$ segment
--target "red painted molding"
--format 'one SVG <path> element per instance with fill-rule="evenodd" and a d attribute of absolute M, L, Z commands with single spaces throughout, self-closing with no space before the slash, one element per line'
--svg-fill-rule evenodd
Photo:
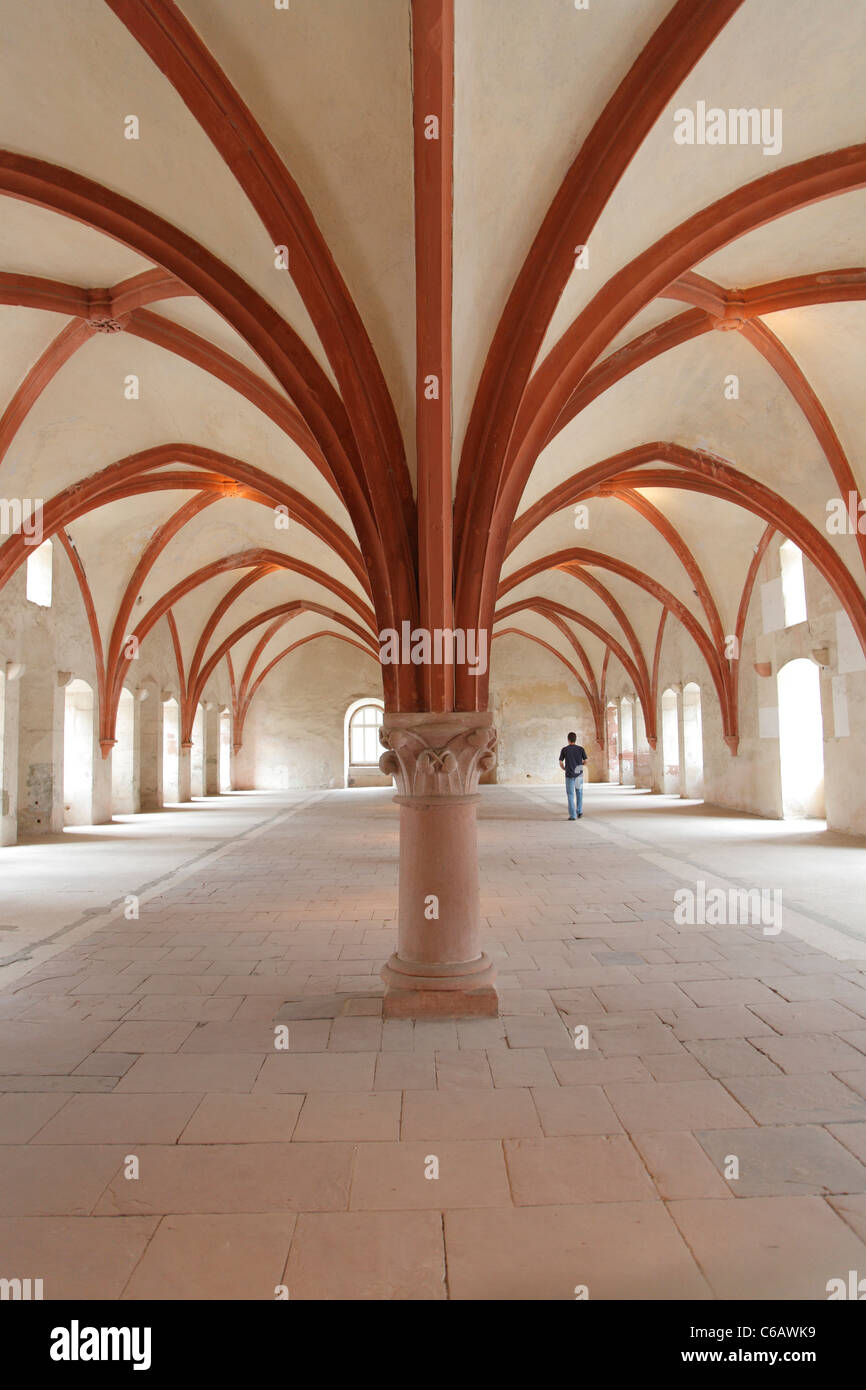
<path fill-rule="evenodd" d="M 410 569 L 399 562 L 406 549 L 391 511 L 390 530 L 381 533 L 374 524 L 363 483 L 364 471 L 343 402 L 322 368 L 291 326 L 238 275 L 192 238 L 152 212 L 98 184 L 67 169 L 9 151 L 0 151 L 0 191 L 60 212 L 110 235 L 168 270 L 226 319 L 267 365 L 294 401 L 328 461 L 356 530 L 366 562 L 379 622 L 387 626 L 397 626 L 396 618 L 417 613 L 417 596 Z M 418 667 L 400 667 L 392 708 L 410 707 L 417 698 Z"/>
<path fill-rule="evenodd" d="M 159 557 L 183 527 L 220 498 L 218 493 L 202 491 L 184 504 L 156 530 L 143 550 L 126 586 L 117 613 L 109 642 L 106 666 L 106 679 L 109 698 L 103 713 L 103 737 L 110 738 L 114 736 L 120 692 L 128 666 L 128 659 L 123 656 L 123 647 L 130 634 L 129 623 L 136 599 L 148 574 Z M 181 706 L 185 695 L 185 685 L 182 656 L 177 631 L 169 605 L 165 610 L 171 631 L 181 684 Z M 142 640 L 136 629 L 135 636 Z"/>
<path fill-rule="evenodd" d="M 635 510 L 653 525 L 674 551 L 686 571 L 707 618 L 710 634 L 717 649 L 721 649 L 724 642 L 724 634 L 718 608 L 699 564 L 677 529 L 670 520 L 643 495 L 631 489 L 617 490 L 615 496 Z"/>
<path fill-rule="evenodd" d="M 607 569 L 645 590 L 682 623 L 700 650 L 705 660 L 719 699 L 725 732 L 734 733 L 731 721 L 731 695 L 727 671 L 710 637 L 688 608 L 668 590 L 636 567 L 606 554 L 582 548 L 573 548 L 554 553 L 531 562 L 509 576 L 500 586 L 499 595 L 549 569 L 560 569 L 587 583 L 591 580 L 582 570 L 582 565 L 592 565 Z M 634 667 L 639 683 L 638 688 L 645 696 L 644 713 L 649 700 L 650 679 L 639 644 Z M 590 583 L 591 587 L 604 598 L 606 592 L 602 586 Z M 624 615 L 610 605 L 621 626 Z M 629 624 L 622 629 L 638 643 Z"/>
<path fill-rule="evenodd" d="M 91 335 L 85 319 L 73 318 L 52 341 L 29 371 L 13 396 L 0 419 L 0 464 L 4 460 L 13 439 L 35 403 L 62 367 L 81 346 L 90 339 Z"/>
<path fill-rule="evenodd" d="M 79 289 L 34 277 L 17 277 L 8 273 L 0 275 L 0 302 L 27 307 L 65 312 L 71 303 L 76 303 L 76 316 L 61 331 L 28 372 L 0 419 L 0 464 L 4 458 L 15 435 L 35 403 L 59 371 L 78 349 L 91 339 L 93 325 L 103 319 L 118 323 L 125 322 L 132 309 L 153 299 L 185 295 L 190 292 L 172 276 L 157 268 L 120 283 L 110 290 Z"/>
<path fill-rule="evenodd" d="M 86 317 L 88 310 L 87 291 L 80 287 L 42 277 L 22 275 L 14 272 L 0 272 L 0 305 L 37 308 L 75 317 Z"/>
<path fill-rule="evenodd" d="M 225 496 L 235 494 L 271 507 L 285 505 L 290 516 L 330 546 L 345 563 L 364 589 L 369 592 L 367 572 L 359 551 L 333 519 L 299 493 L 261 470 L 215 451 L 182 442 L 157 446 L 127 457 L 71 485 L 46 503 L 43 510 L 43 527 L 46 538 L 73 519 L 112 500 L 151 490 L 215 487 Z M 24 537 L 11 535 L 0 548 L 0 589 L 26 556 Z M 148 472 L 183 462 L 203 472 L 191 475 L 170 472 L 155 476 Z M 215 467 L 220 470 L 219 475 L 209 475 L 203 471 Z"/>
<path fill-rule="evenodd" d="M 611 278 L 561 338 L 532 377 L 517 421 L 504 474 L 503 495 L 496 504 L 501 511 L 507 510 L 516 491 L 519 500 L 528 460 L 533 461 L 573 390 L 596 357 L 632 317 L 694 265 L 737 238 L 800 207 L 864 186 L 866 182 L 866 143 L 824 154 L 763 176 L 716 201 L 674 229 Z"/>
<path fill-rule="evenodd" d="M 281 617 L 287 622 L 305 612 L 316 613 L 329 619 L 346 628 L 363 644 L 378 661 L 379 650 L 376 642 L 369 638 L 364 629 L 342 614 L 311 601 L 295 601 L 277 606 L 257 615 L 243 623 L 224 639 L 198 670 L 191 666 L 188 683 L 190 707 L 194 709 L 200 698 L 205 685 L 215 667 L 237 642 L 256 628 Z"/>
<path fill-rule="evenodd" d="M 73 306 L 81 326 L 75 333 L 77 346 L 90 340 L 84 326 L 98 315 L 116 322 L 126 331 L 185 358 L 243 395 L 249 402 L 264 412 L 298 444 L 336 490 L 336 481 L 315 438 L 293 405 L 258 375 L 206 339 L 175 323 L 142 307 L 156 301 L 192 293 L 173 276 L 156 267 L 106 290 L 85 290 L 34 277 L 20 277 L 0 272 L 0 303 L 65 312 Z M 46 374 L 43 361 L 56 345 L 52 345 L 30 372 L 42 391 L 54 373 Z M 56 341 L 57 345 L 74 327 L 67 325 Z M 54 368 L 64 365 L 65 357 Z"/>
<path fill-rule="evenodd" d="M 796 361 L 773 332 L 757 318 L 757 312 L 774 312 L 796 306 L 866 298 L 866 270 L 856 268 L 796 277 L 748 290 L 729 290 L 704 277 L 689 272 L 665 293 L 707 309 L 716 328 L 729 325 L 739 330 L 774 369 L 799 406 L 823 451 L 842 496 L 854 492 L 860 501 L 859 489 L 848 459 L 823 405 Z M 858 534 L 856 539 L 863 563 L 866 568 L 866 536 Z"/>
<path fill-rule="evenodd" d="M 217 62 L 173 0 L 105 0 L 167 78 L 233 173 L 275 245 L 288 245 L 291 274 L 337 378 L 354 439 L 356 464 L 366 483 L 378 535 L 388 559 L 389 581 L 396 594 L 402 596 L 401 616 L 417 613 L 414 579 L 414 503 L 395 411 L 379 363 L 356 307 L 311 212 L 293 178 Z"/>
<path fill-rule="evenodd" d="M 581 687 L 586 697 L 593 719 L 597 741 L 600 737 L 600 730 L 598 710 L 598 693 L 591 691 L 586 681 L 572 664 L 567 659 L 560 650 L 543 639 L 522 629 L 508 627 L 492 633 L 493 639 L 509 635 L 514 635 L 536 643 L 546 649 L 564 665 L 575 680 Z"/>
<path fill-rule="evenodd" d="M 588 687 L 592 693 L 592 697 L 600 710 L 600 695 L 594 671 L 585 648 L 575 635 L 573 630 L 559 613 L 547 611 L 544 616 L 551 624 L 557 627 L 574 651 L 580 661 L 586 673 Z"/>
<path fill-rule="evenodd" d="M 333 638 L 354 647 L 370 659 L 377 660 L 368 649 L 345 634 L 322 630 L 298 640 L 273 658 L 256 679 L 242 703 L 238 715 L 241 743 L 246 720 L 250 706 L 254 697 L 271 671 L 286 657 L 299 648 L 319 638 Z"/>
<path fill-rule="evenodd" d="M 743 324 L 742 335 L 757 348 L 774 369 L 794 398 L 810 426 L 827 460 L 842 497 L 846 499 L 849 493 L 854 493 L 860 503 L 860 491 L 850 462 L 823 405 L 794 358 L 766 325 L 757 320 Z M 866 569 L 866 537 L 858 532 L 856 539 L 862 561 Z"/>
<path fill-rule="evenodd" d="M 184 665 L 180 638 L 173 612 L 169 609 L 165 615 L 169 629 L 177 668 L 179 683 L 179 707 L 183 711 L 187 698 L 187 687 L 184 670 Z M 190 741 L 185 737 L 183 741 Z"/>
<path fill-rule="evenodd" d="M 452 280 L 454 33 L 453 0 L 411 0 L 412 27 L 416 321 L 416 437 L 417 459 L 419 607 L 421 625 L 429 630 L 453 628 L 452 485 Z M 454 667 L 442 664 L 424 667 L 424 704 L 429 711 L 454 709 Z M 425 385 L 431 375 L 438 379 L 438 399 L 429 399 Z M 438 138 L 430 140 L 427 122 L 432 115 L 439 122 Z"/>
<path fill-rule="evenodd" d="M 298 412 L 291 403 L 254 372 L 206 339 L 163 317 L 147 310 L 138 310 L 131 314 L 125 331 L 174 353 L 215 377 L 237 392 L 266 415 L 298 445 L 334 489 L 338 490 L 335 478 L 318 444 Z"/>
<path fill-rule="evenodd" d="M 652 704 L 654 712 L 658 709 L 660 660 L 664 633 L 669 610 L 663 607 L 656 636 L 653 662 L 652 683 Z M 655 752 L 657 745 L 657 738 L 648 741 Z"/>
<path fill-rule="evenodd" d="M 586 307 L 536 370 L 524 393 L 502 467 L 492 469 L 479 485 L 472 511 L 470 547 L 461 555 L 455 620 L 463 627 L 486 626 L 493 608 L 496 584 L 512 519 L 535 461 L 582 378 L 611 341 L 641 309 L 696 264 L 737 237 L 796 208 L 862 186 L 866 180 L 866 144 L 822 155 L 778 170 L 734 191 L 690 218 L 613 276 Z M 486 691 L 472 691 L 458 672 L 458 699 L 477 699 L 486 698 Z"/>
<path fill-rule="evenodd" d="M 615 637 L 589 616 L 557 601 L 539 595 L 518 601 L 498 611 L 495 622 L 506 620 L 517 613 L 528 609 L 546 617 L 550 614 L 557 614 L 586 628 L 616 655 L 632 680 L 644 707 L 645 717 L 652 723 L 652 711 L 648 710 L 649 692 L 644 686 L 640 672 L 628 652 Z"/>
<path fill-rule="evenodd" d="M 549 324 L 573 268 L 576 246 L 586 244 L 605 206 L 640 145 L 672 97 L 743 0 L 678 0 L 662 21 L 596 121 L 551 204 L 508 299 L 487 356 L 463 446 L 457 492 L 455 521 L 459 551 L 459 576 L 464 582 L 477 565 L 483 544 L 485 521 L 492 516 L 497 486 L 522 398 Z"/>
<path fill-rule="evenodd" d="M 735 709 L 739 710 L 740 677 L 742 648 L 746 621 L 755 585 L 762 560 L 773 537 L 776 533 L 773 525 L 768 524 L 753 554 L 746 577 L 739 605 L 735 626 L 735 631 L 738 647 L 738 658 L 729 662 Z M 738 745 L 733 747 L 729 744 L 733 755 L 737 755 Z"/>
<path fill-rule="evenodd" d="M 546 517 L 580 499 L 592 496 L 603 484 L 615 481 L 625 488 L 672 487 L 705 492 L 741 506 L 790 536 L 821 573 L 843 605 L 866 652 L 866 600 L 838 553 L 827 538 L 783 497 L 716 456 L 665 441 L 657 441 L 632 448 L 588 468 L 557 486 L 523 515 L 517 528 L 522 539 Z M 640 465 L 661 462 L 677 465 L 677 469 L 643 469 Z"/>
<path fill-rule="evenodd" d="M 866 298 L 866 270 L 862 267 L 847 267 L 791 277 L 742 289 L 725 289 L 706 277 L 689 271 L 665 289 L 661 297 L 679 300 L 699 306 L 714 317 L 747 320 L 793 308 L 845 301 L 854 301 Z"/>
<path fill-rule="evenodd" d="M 91 639 L 97 690 L 97 705 L 96 710 L 97 728 L 101 727 L 101 719 L 106 703 L 106 689 L 102 642 L 92 594 L 83 565 L 71 539 L 64 530 L 60 530 L 58 538 L 68 558 L 80 590 Z M 107 745 L 100 739 L 101 750 L 103 759 L 107 757 L 113 742 L 113 737 Z"/>
<path fill-rule="evenodd" d="M 586 373 L 579 386 L 573 391 L 556 420 L 545 442 L 545 446 L 590 403 L 629 374 L 665 352 L 710 331 L 713 327 L 709 317 L 702 309 L 692 309 L 669 320 L 664 324 L 644 332 L 607 357 Z"/>

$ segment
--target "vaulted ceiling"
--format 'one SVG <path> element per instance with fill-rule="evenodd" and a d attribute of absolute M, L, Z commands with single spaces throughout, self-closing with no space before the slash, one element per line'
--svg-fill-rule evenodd
<path fill-rule="evenodd" d="M 208 673 L 228 655 L 249 688 L 289 644 L 335 634 L 376 655 L 376 632 L 404 620 L 519 630 L 565 654 L 597 703 L 604 662 L 620 661 L 645 697 L 661 620 L 686 625 L 721 697 L 726 735 L 737 734 L 723 636 L 736 631 L 761 550 L 774 530 L 791 535 L 822 572 L 865 641 L 864 538 L 826 535 L 826 499 L 859 490 L 866 468 L 861 402 L 866 323 L 866 152 L 862 132 L 866 7 L 821 0 L 592 0 L 589 9 L 548 0 L 293 0 L 285 10 L 265 0 L 34 0 L 5 9 L 0 102 L 0 493 L 46 500 L 45 522 L 77 558 L 111 692 L 122 684 L 121 638 L 168 621 L 184 664 L 189 710 Z M 676 143 L 674 112 L 699 105 L 782 112 L 783 145 Z M 468 680 L 455 690 L 383 669 L 388 700 L 400 708 L 487 705 L 486 682 Z M 0 583 L 25 556 L 14 536 L 0 548 Z M 574 528 L 581 502 L 590 524 Z"/>

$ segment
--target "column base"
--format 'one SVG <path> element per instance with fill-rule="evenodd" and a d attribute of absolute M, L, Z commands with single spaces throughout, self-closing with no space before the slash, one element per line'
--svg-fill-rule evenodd
<path fill-rule="evenodd" d="M 498 996 L 494 986 L 495 966 L 484 953 L 477 960 L 450 965 L 439 963 L 428 966 L 418 962 L 404 962 L 395 953 L 379 972 L 386 985 L 383 1006 L 383 1018 L 465 1018 L 498 1016 Z"/>

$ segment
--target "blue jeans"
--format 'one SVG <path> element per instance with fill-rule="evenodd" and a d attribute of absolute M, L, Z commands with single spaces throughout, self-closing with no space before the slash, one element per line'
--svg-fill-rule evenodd
<path fill-rule="evenodd" d="M 583 786 L 583 775 L 571 777 L 566 775 L 565 781 L 569 812 L 569 818 L 574 818 L 582 814 Z"/>

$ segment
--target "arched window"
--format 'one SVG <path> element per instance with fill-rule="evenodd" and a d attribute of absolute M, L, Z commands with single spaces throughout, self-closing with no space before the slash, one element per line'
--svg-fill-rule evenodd
<path fill-rule="evenodd" d="M 52 603 L 52 541 L 46 540 L 29 554 L 26 564 L 26 599 L 43 607 L 50 607 Z"/>
<path fill-rule="evenodd" d="M 787 540 L 779 547 L 785 627 L 789 627 L 807 620 L 807 607 L 802 552 L 792 541 Z"/>
<path fill-rule="evenodd" d="M 351 766 L 364 767 L 377 767 L 382 750 L 378 733 L 383 721 L 383 709 L 379 703 L 361 703 L 349 717 L 349 762 Z"/>

